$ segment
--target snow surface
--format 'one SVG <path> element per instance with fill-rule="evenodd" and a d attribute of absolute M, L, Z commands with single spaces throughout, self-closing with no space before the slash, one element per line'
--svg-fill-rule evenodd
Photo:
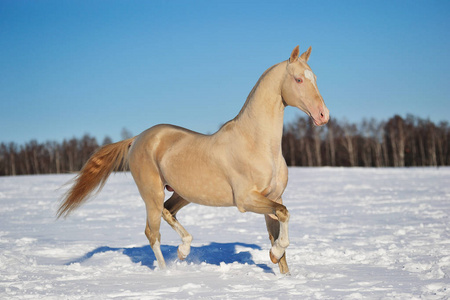
<path fill-rule="evenodd" d="M 144 233 L 145 215 L 144 207 L 130 174 L 120 173 L 112 176 L 100 194 L 65 220 L 55 220 L 55 212 L 60 197 L 68 187 L 60 187 L 74 175 L 56 175 L 0 177 L 0 299 L 218 299 L 446 299 L 450 297 L 450 168 L 375 169 L 353 168 L 291 168 L 288 186 L 284 196 L 284 202 L 290 211 L 290 245 L 287 251 L 287 258 L 291 272 L 291 276 L 282 276 L 269 259 L 270 242 L 267 235 L 263 216 L 250 213 L 241 213 L 235 208 L 219 208 L 189 205 L 179 213 L 179 220 L 194 237 L 192 252 L 186 261 L 178 261 L 176 251 L 181 239 L 166 223 L 162 223 L 162 251 L 168 264 L 167 270 L 159 270 Z"/>

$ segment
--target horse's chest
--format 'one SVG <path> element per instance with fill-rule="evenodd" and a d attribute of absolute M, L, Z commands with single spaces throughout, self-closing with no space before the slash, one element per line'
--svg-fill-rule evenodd
<path fill-rule="evenodd" d="M 274 164 L 272 169 L 270 178 L 269 179 L 261 193 L 268 198 L 275 201 L 281 198 L 287 184 L 287 179 L 288 177 L 286 164 L 283 162 L 278 164 Z"/>

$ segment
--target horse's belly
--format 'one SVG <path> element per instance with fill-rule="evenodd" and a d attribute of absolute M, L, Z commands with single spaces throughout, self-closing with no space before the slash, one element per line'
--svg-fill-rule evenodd
<path fill-rule="evenodd" d="M 219 172 L 206 168 L 199 168 L 199 165 L 190 165 L 190 167 L 183 170 L 178 169 L 174 172 L 165 172 L 165 176 L 166 184 L 178 194 L 186 200 L 193 203 L 211 206 L 232 206 L 234 205 L 232 188 L 223 175 Z"/>
<path fill-rule="evenodd" d="M 234 206 L 234 202 L 232 197 L 227 193 L 225 193 L 216 189 L 215 191 L 211 192 L 205 192 L 201 191 L 191 195 L 184 196 L 182 197 L 190 202 L 202 205 L 212 206 L 225 207 L 230 206 Z"/>
<path fill-rule="evenodd" d="M 188 201 L 194 203 L 211 206 L 234 206 L 233 195 L 230 188 L 219 185 L 214 185 L 206 183 L 202 185 L 197 185 L 193 186 L 188 189 L 184 188 L 177 190 L 175 190 L 178 194 Z"/>

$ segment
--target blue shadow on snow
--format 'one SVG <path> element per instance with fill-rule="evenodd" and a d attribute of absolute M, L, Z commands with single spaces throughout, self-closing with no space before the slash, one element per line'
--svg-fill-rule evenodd
<path fill-rule="evenodd" d="M 191 247 L 191 251 L 189 255 L 186 259 L 186 262 L 191 263 L 198 263 L 205 262 L 205 263 L 219 266 L 222 262 L 226 264 L 237 262 L 242 264 L 246 263 L 250 265 L 255 265 L 263 269 L 265 273 L 275 273 L 267 264 L 257 264 L 253 261 L 252 256 L 249 251 L 242 251 L 237 253 L 236 248 L 238 246 L 261 250 L 261 247 L 254 244 L 238 243 L 212 243 L 208 245 L 197 247 Z M 99 247 L 87 253 L 83 256 L 65 264 L 68 265 L 75 263 L 81 263 L 89 259 L 96 254 L 111 251 L 121 252 L 129 257 L 133 263 L 139 263 L 153 270 L 156 258 L 150 246 L 148 246 L 125 248 L 114 248 L 106 246 Z M 178 260 L 177 252 L 178 246 L 161 245 L 161 250 L 167 262 Z"/>

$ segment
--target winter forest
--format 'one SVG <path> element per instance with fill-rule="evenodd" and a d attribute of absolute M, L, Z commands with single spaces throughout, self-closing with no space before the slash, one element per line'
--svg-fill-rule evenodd
<path fill-rule="evenodd" d="M 450 128 L 448 122 L 441 122 L 437 125 L 431 121 L 409 115 L 405 119 L 397 115 L 387 121 L 365 120 L 358 123 L 351 123 L 347 121 L 332 119 L 326 126 L 320 127 L 315 126 L 305 117 L 299 117 L 294 121 L 285 125 L 283 134 L 282 149 L 288 166 L 307 166 L 384 167 L 439 166 L 450 165 Z M 0 175 L 45 174 L 69 173 L 79 171 L 91 154 L 100 146 L 112 142 L 111 138 L 105 137 L 101 144 L 92 136 L 87 134 L 80 138 L 74 138 L 61 142 L 49 141 L 42 143 L 33 140 L 21 146 L 14 143 L 0 143 Z M 125 128 L 122 132 L 122 138 L 132 137 L 130 133 Z"/>

